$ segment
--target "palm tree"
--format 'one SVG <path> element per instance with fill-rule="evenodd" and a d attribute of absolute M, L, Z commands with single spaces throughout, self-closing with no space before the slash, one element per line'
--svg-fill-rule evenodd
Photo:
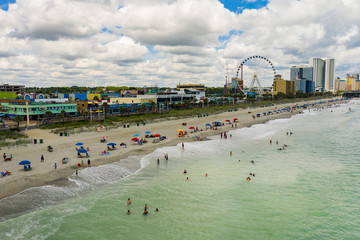
<path fill-rule="evenodd" d="M 125 111 L 125 107 L 124 106 L 120 106 L 119 109 L 122 116 Z"/>
<path fill-rule="evenodd" d="M 156 107 L 156 103 L 154 102 L 150 102 L 151 109 L 154 110 Z"/>
<path fill-rule="evenodd" d="M 51 111 L 47 111 L 45 112 L 47 119 L 48 120 L 54 115 Z"/>
<path fill-rule="evenodd" d="M 207 105 L 209 103 L 209 99 L 208 98 L 204 98 L 203 102 L 204 100 L 204 105 Z"/>
<path fill-rule="evenodd" d="M 106 102 L 104 102 L 103 104 L 104 118 L 104 122 L 106 119 L 106 113 L 109 111 L 108 108 L 110 105 Z"/>
<path fill-rule="evenodd" d="M 131 107 L 129 105 L 127 108 L 126 106 L 126 111 L 128 116 L 129 116 L 131 111 Z"/>
<path fill-rule="evenodd" d="M 66 116 L 67 118 L 67 113 L 64 109 L 62 110 L 61 111 L 61 116 L 63 120 L 63 124 L 65 121 Z"/>
<path fill-rule="evenodd" d="M 17 123 L 18 124 L 18 128 L 19 128 L 20 122 L 24 121 L 23 120 L 23 117 L 19 115 L 14 118 L 14 119 Z"/>

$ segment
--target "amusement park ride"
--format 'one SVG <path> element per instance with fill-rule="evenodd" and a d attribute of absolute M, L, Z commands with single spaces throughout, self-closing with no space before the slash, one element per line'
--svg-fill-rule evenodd
<path fill-rule="evenodd" d="M 251 56 L 242 61 L 240 65 L 237 68 L 236 78 L 237 80 L 237 87 L 236 92 L 241 92 L 246 95 L 251 94 L 255 94 L 256 91 L 258 95 L 262 95 L 265 93 L 264 89 L 270 87 L 270 92 L 274 85 L 274 81 L 276 73 L 275 67 L 269 59 L 265 57 L 261 56 Z M 225 78 L 226 83 L 224 88 L 224 92 L 227 93 L 228 77 Z M 228 73 L 228 67 L 226 67 Z M 240 79 L 239 76 L 239 71 L 240 73 Z"/>

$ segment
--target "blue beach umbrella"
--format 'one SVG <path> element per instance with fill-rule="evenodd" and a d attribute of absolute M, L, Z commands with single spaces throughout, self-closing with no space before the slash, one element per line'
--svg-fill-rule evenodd
<path fill-rule="evenodd" d="M 150 131 L 146 131 L 145 134 L 150 134 L 152 132 Z"/>
<path fill-rule="evenodd" d="M 134 134 L 136 135 L 132 135 L 135 137 L 140 136 L 140 134 Z"/>
<path fill-rule="evenodd" d="M 207 123 L 206 126 L 211 126 L 211 124 Z"/>
<path fill-rule="evenodd" d="M 81 153 L 86 153 L 88 152 L 84 149 L 79 149 L 78 152 Z"/>
<path fill-rule="evenodd" d="M 83 145 L 83 143 L 79 142 L 74 145 L 79 146 Z"/>
<path fill-rule="evenodd" d="M 27 160 L 24 160 L 20 162 L 19 165 L 27 165 L 31 164 L 31 162 Z"/>
<path fill-rule="evenodd" d="M 109 143 L 106 145 L 113 146 L 118 145 L 115 143 Z"/>

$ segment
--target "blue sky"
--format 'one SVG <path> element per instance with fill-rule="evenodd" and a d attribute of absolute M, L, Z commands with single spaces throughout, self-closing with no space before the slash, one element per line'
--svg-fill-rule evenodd
<path fill-rule="evenodd" d="M 224 7 L 235 13 L 243 13 L 241 12 L 245 9 L 257 9 L 265 7 L 268 3 L 268 0 L 219 0 L 223 5 L 224 3 Z"/>
<path fill-rule="evenodd" d="M 14 3 L 17 1 L 13 0 L 0 0 L 0 9 L 2 9 L 6 11 L 8 10 L 8 6 L 10 3 Z"/>

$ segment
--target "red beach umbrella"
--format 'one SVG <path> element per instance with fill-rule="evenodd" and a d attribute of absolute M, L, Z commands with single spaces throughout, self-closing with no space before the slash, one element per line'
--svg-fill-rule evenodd
<path fill-rule="evenodd" d="M 136 141 L 136 142 L 140 140 L 137 138 L 132 138 L 131 141 Z"/>
<path fill-rule="evenodd" d="M 226 120 L 226 122 L 232 122 L 230 120 Z"/>
<path fill-rule="evenodd" d="M 161 137 L 161 135 L 159 134 L 155 134 L 154 137 Z"/>
<path fill-rule="evenodd" d="M 194 129 L 194 127 L 189 127 L 189 129 Z"/>
<path fill-rule="evenodd" d="M 239 119 L 237 118 L 232 119 L 235 121 L 236 121 Z"/>

